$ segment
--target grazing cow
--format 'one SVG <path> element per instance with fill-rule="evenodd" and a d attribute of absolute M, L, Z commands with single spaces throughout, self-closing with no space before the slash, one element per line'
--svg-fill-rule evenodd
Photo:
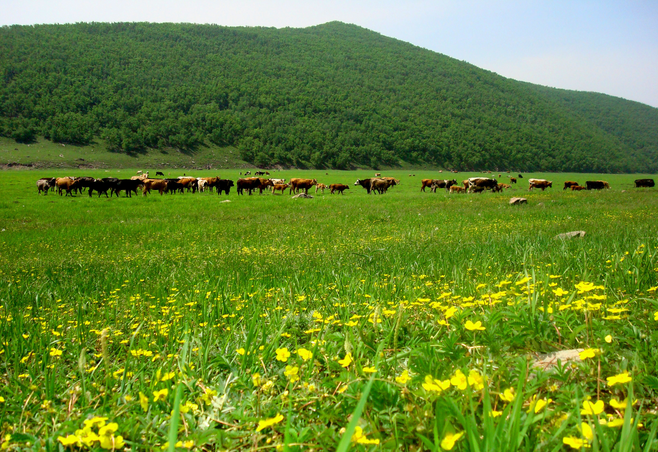
<path fill-rule="evenodd" d="M 62 178 L 56 178 L 56 186 L 57 186 L 60 197 L 65 189 L 66 193 L 65 196 L 69 195 L 73 197 L 72 191 L 77 189 L 79 185 L 78 181 L 70 177 L 66 177 Z"/>
<path fill-rule="evenodd" d="M 586 186 L 587 190 L 600 190 L 605 188 L 609 189 L 610 188 L 609 184 L 605 181 L 586 181 Z"/>
<path fill-rule="evenodd" d="M 571 186 L 571 190 L 573 191 L 577 191 L 586 190 L 587 188 L 583 186 L 575 185 L 576 186 Z"/>
<path fill-rule="evenodd" d="M 251 175 L 251 171 L 245 171 L 244 175 Z"/>
<path fill-rule="evenodd" d="M 162 195 L 166 190 L 167 192 L 168 183 L 166 180 L 158 179 L 146 179 L 142 188 L 143 196 L 146 196 L 146 194 L 150 194 L 151 189 L 156 190 Z"/>
<path fill-rule="evenodd" d="M 375 173 L 375 177 L 381 177 L 381 173 Z"/>
<path fill-rule="evenodd" d="M 137 194 L 137 189 L 144 185 L 144 180 L 140 179 L 135 180 L 133 179 L 119 179 L 118 181 L 112 190 L 113 193 L 116 193 L 117 197 L 119 197 L 121 191 L 125 191 L 127 197 L 132 197 L 132 193 Z"/>
<path fill-rule="evenodd" d="M 94 181 L 89 185 L 88 190 L 89 197 L 92 197 L 93 192 L 96 191 L 99 198 L 101 194 L 105 194 L 108 198 L 108 190 L 112 190 L 111 189 L 113 185 L 109 180 L 101 179 L 94 179 Z"/>
<path fill-rule="evenodd" d="M 242 195 L 244 192 L 244 190 L 247 190 L 249 195 L 251 195 L 253 190 L 260 188 L 261 184 L 261 179 L 254 177 L 252 178 L 246 178 L 238 179 L 237 184 L 237 191 L 238 195 Z"/>
<path fill-rule="evenodd" d="M 497 187 L 497 191 L 501 192 L 503 189 L 508 189 L 512 187 L 509 184 L 499 183 Z"/>
<path fill-rule="evenodd" d="M 338 193 L 343 194 L 344 190 L 348 190 L 350 186 L 343 184 L 330 184 L 329 186 L 330 192 L 330 194 L 334 194 L 334 192 L 340 192 Z"/>
<path fill-rule="evenodd" d="M 360 185 L 361 186 L 365 189 L 366 189 L 368 194 L 370 194 L 371 190 L 371 179 L 369 178 L 367 179 L 357 179 L 357 180 L 354 184 L 354 186 Z"/>
<path fill-rule="evenodd" d="M 422 179 L 421 182 L 421 191 L 424 192 L 425 192 L 425 188 L 430 187 L 434 181 L 434 179 Z"/>
<path fill-rule="evenodd" d="M 454 185 L 450 187 L 449 192 L 452 193 L 466 193 L 466 189 L 462 187 L 457 185 Z"/>
<path fill-rule="evenodd" d="M 565 183 L 564 181 L 564 186 L 563 190 L 565 190 L 571 188 L 572 186 L 576 186 L 580 185 L 576 182 L 574 181 L 566 181 Z"/>
<path fill-rule="evenodd" d="M 510 182 L 511 184 L 515 184 L 517 183 L 517 179 L 513 177 L 510 177 Z"/>
<path fill-rule="evenodd" d="M 278 191 L 281 191 L 281 194 L 284 194 L 286 187 L 287 189 L 289 184 L 273 184 L 272 189 L 272 194 L 275 194 L 277 190 Z"/>
<path fill-rule="evenodd" d="M 131 177 L 131 180 L 144 180 L 149 178 L 149 174 L 148 171 L 145 173 L 140 172 L 142 171 L 138 171 L 139 175 Z"/>
<path fill-rule="evenodd" d="M 543 192 L 546 188 L 552 187 L 552 181 L 550 181 L 543 179 L 529 179 L 529 190 L 531 190 L 534 188 L 541 188 Z"/>
<path fill-rule="evenodd" d="M 637 188 L 643 187 L 647 188 L 654 187 L 655 183 L 653 179 L 639 179 L 634 181 L 636 189 Z"/>
<path fill-rule="evenodd" d="M 197 179 L 193 177 L 179 177 L 179 182 L 189 193 L 189 191 L 196 192 L 198 188 Z"/>
<path fill-rule="evenodd" d="M 37 181 L 37 185 L 38 193 L 39 194 L 43 191 L 47 196 L 48 191 L 50 188 L 54 188 L 56 185 L 56 178 L 42 178 Z"/>
<path fill-rule="evenodd" d="M 522 174 L 518 174 L 518 178 L 523 178 L 523 175 Z"/>
<path fill-rule="evenodd" d="M 163 176 L 164 178 L 165 174 L 163 172 L 159 171 L 157 171 L 156 174 L 156 176 Z"/>
<path fill-rule="evenodd" d="M 228 179 L 220 179 L 218 178 L 214 185 L 217 191 L 218 195 L 222 194 L 222 192 L 225 192 L 227 196 L 228 195 L 230 194 L 230 188 L 234 186 L 235 185 L 233 181 Z"/>
<path fill-rule="evenodd" d="M 175 194 L 177 192 L 184 193 L 185 187 L 180 183 L 180 179 L 174 179 L 170 178 L 165 180 L 167 183 L 167 187 L 165 191 L 167 193 Z"/>
<path fill-rule="evenodd" d="M 327 185 L 320 183 L 319 182 L 316 186 L 315 191 L 317 194 L 318 190 L 321 190 L 322 193 L 324 193 L 324 191 L 327 187 Z"/>
<path fill-rule="evenodd" d="M 308 190 L 313 186 L 318 184 L 316 179 L 304 179 L 294 178 L 296 179 L 291 179 L 290 184 L 290 190 L 289 194 L 296 193 L 300 190 L 304 190 L 305 194 L 308 194 Z"/>
<path fill-rule="evenodd" d="M 498 184 L 497 180 L 495 179 L 480 177 L 468 178 L 468 188 L 469 192 L 473 192 L 478 193 L 484 190 L 489 189 L 494 189 Z"/>
<path fill-rule="evenodd" d="M 430 185 L 431 191 L 431 192 L 436 193 L 437 188 L 445 188 L 447 192 L 450 188 L 450 187 L 457 184 L 457 181 L 453 179 L 454 180 L 433 180 L 431 186 Z"/>
<path fill-rule="evenodd" d="M 271 180 L 274 185 L 277 185 L 286 184 L 286 179 L 271 178 L 270 180 Z"/>
<path fill-rule="evenodd" d="M 380 178 L 371 178 L 371 191 L 376 193 L 383 194 L 387 191 L 389 187 L 395 185 L 395 180 L 392 180 Z"/>
<path fill-rule="evenodd" d="M 197 185 L 199 192 L 205 192 L 205 188 L 207 187 L 208 182 L 207 178 L 197 178 Z"/>

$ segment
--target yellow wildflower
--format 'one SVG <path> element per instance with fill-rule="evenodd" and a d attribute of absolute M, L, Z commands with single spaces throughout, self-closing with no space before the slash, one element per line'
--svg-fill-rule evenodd
<path fill-rule="evenodd" d="M 260 386 L 261 380 L 261 375 L 258 373 L 254 373 L 252 376 L 252 382 L 255 387 L 256 387 Z"/>
<path fill-rule="evenodd" d="M 66 437 L 60 436 L 59 435 L 58 439 L 63 446 L 73 446 L 82 447 L 82 443 L 80 438 L 76 435 L 67 435 Z"/>
<path fill-rule="evenodd" d="M 338 362 L 342 367 L 347 368 L 352 363 L 353 359 L 351 353 L 347 353 L 345 357 L 341 360 L 338 361 Z"/>
<path fill-rule="evenodd" d="M 574 449 L 580 449 L 587 445 L 586 441 L 580 438 L 572 436 L 568 436 L 563 438 L 563 444 L 567 445 Z"/>
<path fill-rule="evenodd" d="M 154 398 L 153 401 L 156 402 L 165 400 L 168 395 L 169 391 L 167 388 L 158 391 L 154 391 L 153 394 Z"/>
<path fill-rule="evenodd" d="M 63 352 L 60 350 L 55 348 L 51 348 L 50 352 L 50 356 L 52 357 L 56 357 L 61 356 Z"/>
<path fill-rule="evenodd" d="M 302 348 L 301 348 L 296 351 L 296 353 L 305 361 L 307 361 L 313 357 L 313 356 L 312 352 L 306 349 Z"/>
<path fill-rule="evenodd" d="M 445 450 L 452 450 L 452 449 L 457 441 L 464 435 L 464 431 L 457 433 L 447 433 L 445 437 L 442 440 L 440 444 L 441 448 Z"/>
<path fill-rule="evenodd" d="M 612 386 L 616 384 L 624 384 L 629 382 L 632 381 L 632 377 L 629 375 L 627 371 L 620 374 L 611 377 L 607 377 L 607 382 L 608 386 Z"/>
<path fill-rule="evenodd" d="M 408 370 L 404 370 L 401 375 L 395 378 L 395 381 L 400 384 L 405 385 L 411 378 L 409 375 Z"/>
<path fill-rule="evenodd" d="M 273 418 L 262 420 L 259 421 L 256 429 L 256 433 L 264 429 L 276 424 L 280 422 L 285 418 L 279 413 Z"/>
<path fill-rule="evenodd" d="M 474 323 L 470 320 L 467 320 L 465 324 L 465 328 L 470 331 L 479 330 L 485 330 L 485 327 L 482 326 L 482 322 L 478 321 Z"/>
<path fill-rule="evenodd" d="M 282 348 L 276 349 L 276 360 L 283 362 L 287 362 L 291 354 L 290 353 L 286 347 Z"/>
<path fill-rule="evenodd" d="M 363 369 L 362 369 L 364 373 L 373 373 L 377 372 L 377 369 L 374 367 L 363 367 Z"/>
<path fill-rule="evenodd" d="M 299 368 L 300 367 L 287 365 L 285 369 L 284 375 L 292 382 L 300 381 L 298 380 L 300 379 L 299 372 Z"/>
<path fill-rule="evenodd" d="M 379 439 L 368 439 L 360 426 L 356 426 L 353 434 L 351 440 L 352 442 L 360 444 L 371 444 L 376 445 L 380 443 Z"/>
<path fill-rule="evenodd" d="M 501 394 L 499 396 L 503 401 L 508 402 L 508 403 L 513 401 L 515 397 L 514 390 L 513 388 L 508 388 Z"/>
<path fill-rule="evenodd" d="M 591 348 L 587 348 L 579 353 L 580 360 L 584 360 L 588 359 L 593 358 L 598 354 L 600 353 L 600 349 Z"/>
<path fill-rule="evenodd" d="M 601 399 L 595 403 L 590 402 L 592 401 L 587 400 L 583 402 L 583 409 L 581 409 L 581 415 L 597 415 L 603 412 L 605 408 L 605 404 Z"/>

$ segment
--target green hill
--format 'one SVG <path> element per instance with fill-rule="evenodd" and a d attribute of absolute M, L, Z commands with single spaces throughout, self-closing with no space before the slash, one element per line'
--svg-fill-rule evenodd
<path fill-rule="evenodd" d="M 351 25 L 334 22 L 304 29 L 234 28 L 211 25 L 133 23 L 15 26 L 0 28 L 0 77 L 0 135 L 28 143 L 40 135 L 53 142 L 84 145 L 101 144 L 115 152 L 132 154 L 171 149 L 192 153 L 207 146 L 237 148 L 242 159 L 259 166 L 281 166 L 350 168 L 353 164 L 373 167 L 418 164 L 460 169 L 515 169 L 526 171 L 658 172 L 658 109 L 604 95 L 549 89 L 511 80 L 460 61 Z"/>

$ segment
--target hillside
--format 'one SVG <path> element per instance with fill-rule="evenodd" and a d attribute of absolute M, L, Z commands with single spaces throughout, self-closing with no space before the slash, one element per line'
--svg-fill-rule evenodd
<path fill-rule="evenodd" d="M 281 166 L 349 168 L 353 165 L 394 166 L 400 163 L 462 169 L 510 169 L 543 171 L 658 172 L 658 109 L 602 95 L 564 92 L 513 81 L 471 65 L 356 26 L 335 22 L 304 29 L 233 28 L 210 25 L 133 23 L 18 26 L 0 28 L 0 77 L 0 135 L 27 143 L 41 136 L 54 142 L 83 145 L 101 144 L 116 153 L 139 154 L 171 149 L 190 153 L 207 146 L 237 148 L 242 159 L 259 166 Z"/>

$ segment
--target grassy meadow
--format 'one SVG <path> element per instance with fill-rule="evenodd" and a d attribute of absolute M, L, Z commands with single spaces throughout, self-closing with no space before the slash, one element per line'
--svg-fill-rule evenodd
<path fill-rule="evenodd" d="M 323 183 L 348 183 L 346 195 L 314 194 L 314 199 L 293 199 L 287 195 L 188 194 L 117 197 L 37 195 L 36 179 L 55 176 L 130 177 L 134 170 L 78 170 L 4 171 L 0 176 L 0 448 L 8 450 L 444 450 L 477 451 L 558 450 L 657 451 L 658 357 L 658 189 L 634 189 L 633 180 L 646 175 L 527 174 L 505 193 L 458 194 L 420 192 L 420 179 L 475 176 L 412 170 L 383 172 L 403 182 L 384 195 L 369 195 L 353 182 L 373 172 L 280 171 L 270 177 L 314 177 Z M 563 192 L 563 181 L 608 180 L 611 190 Z M 578 349 L 575 360 L 538 368 L 534 363 L 546 353 Z M 555 182 L 546 192 L 526 190 L 528 177 L 545 177 Z M 237 179 L 239 170 L 199 171 L 192 175 Z M 583 229 L 586 237 L 562 240 L 556 234 Z M 511 196 L 527 197 L 528 205 L 508 206 Z"/>

